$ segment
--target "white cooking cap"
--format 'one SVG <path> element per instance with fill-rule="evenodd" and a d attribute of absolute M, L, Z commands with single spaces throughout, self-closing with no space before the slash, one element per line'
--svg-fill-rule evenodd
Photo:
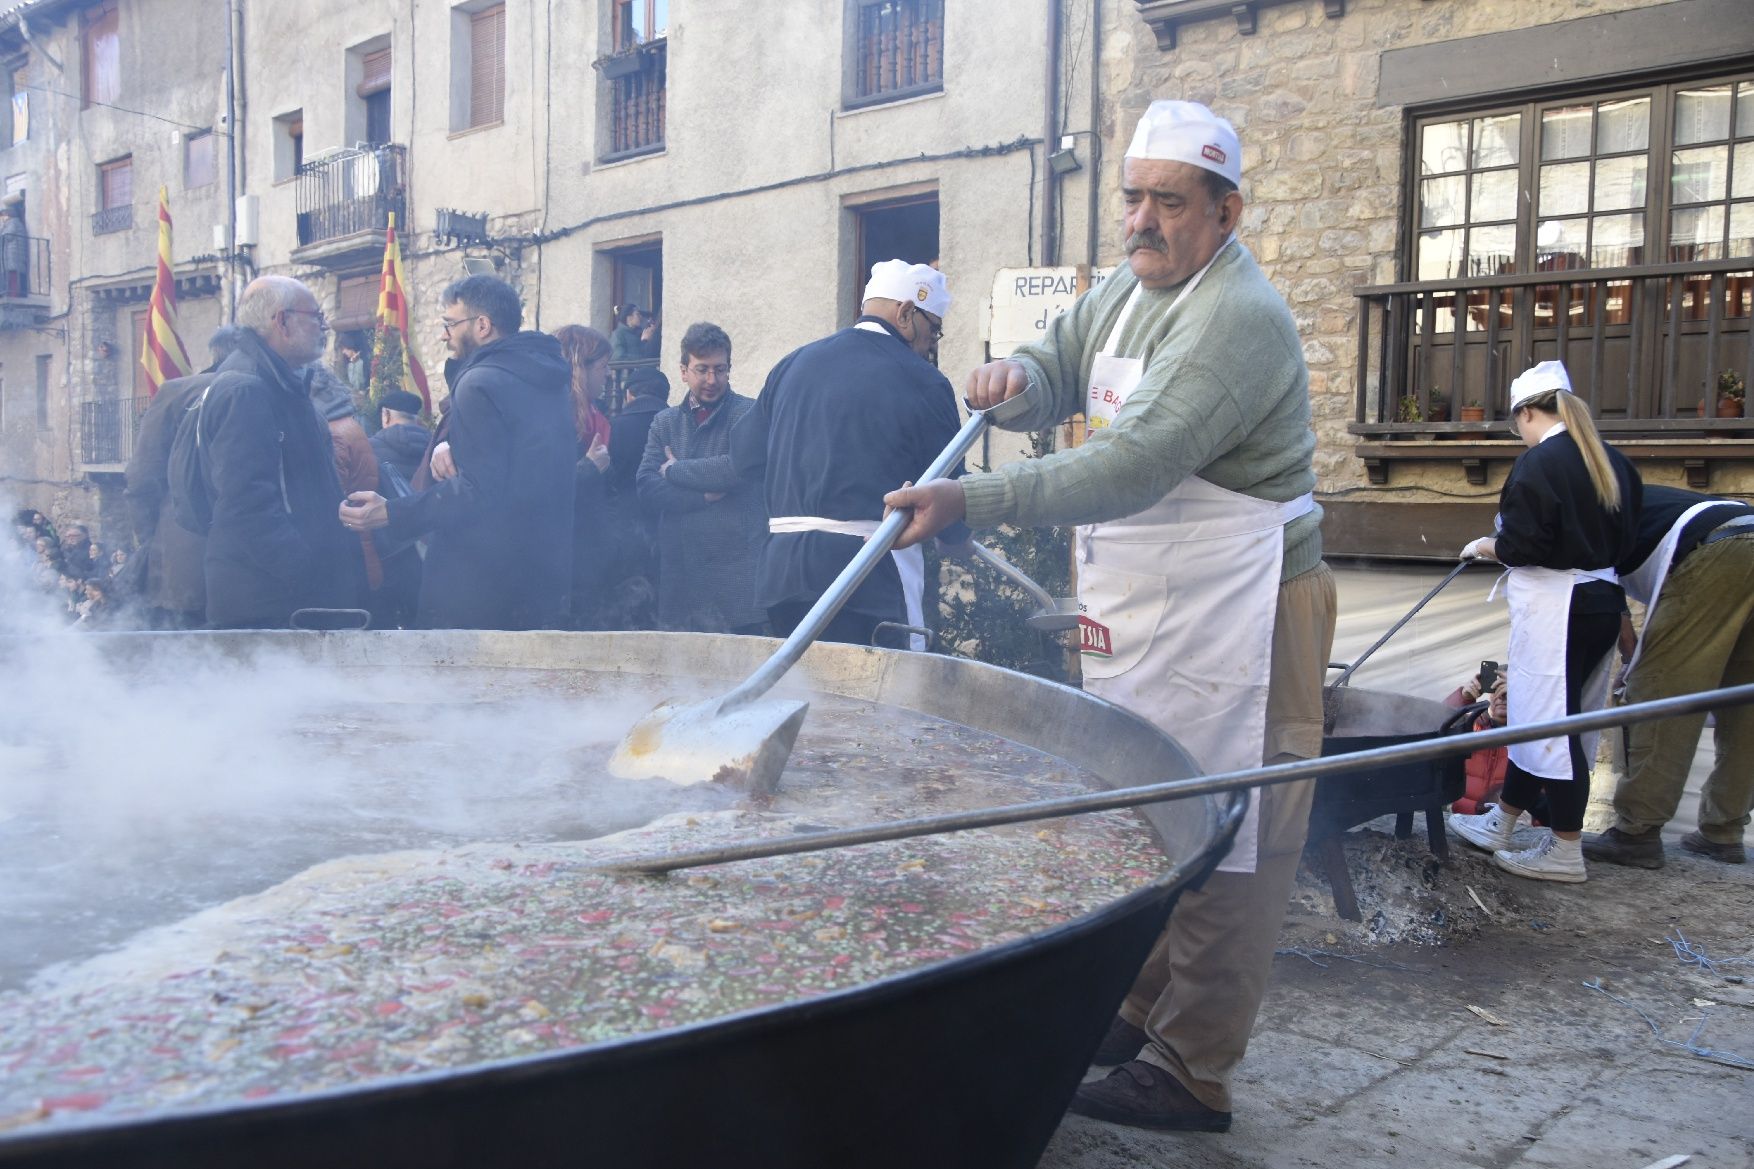
<path fill-rule="evenodd" d="M 870 278 L 864 290 L 863 299 L 881 298 L 912 304 L 940 319 L 944 317 L 951 304 L 946 279 L 940 271 L 925 264 L 911 264 L 898 258 L 873 264 Z"/>
<path fill-rule="evenodd" d="M 1510 408 L 1514 411 L 1527 402 L 1555 390 L 1571 391 L 1572 386 L 1563 362 L 1555 360 L 1547 360 L 1539 363 L 1523 373 L 1512 382 L 1510 389 Z"/>
<path fill-rule="evenodd" d="M 1233 125 L 1200 103 L 1175 100 L 1153 101 L 1140 120 L 1125 158 L 1183 162 L 1214 172 L 1240 187 L 1240 144 Z"/>

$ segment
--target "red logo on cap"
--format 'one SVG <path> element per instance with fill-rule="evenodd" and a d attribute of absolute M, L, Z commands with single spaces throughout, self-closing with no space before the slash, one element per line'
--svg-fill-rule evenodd
<path fill-rule="evenodd" d="M 1202 155 L 1207 159 L 1222 165 L 1226 162 L 1227 157 L 1225 152 L 1215 145 L 1206 145 L 1202 147 Z"/>

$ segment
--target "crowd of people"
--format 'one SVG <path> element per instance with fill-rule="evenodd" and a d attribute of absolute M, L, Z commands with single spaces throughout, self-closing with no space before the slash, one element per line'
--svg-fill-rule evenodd
<path fill-rule="evenodd" d="M 135 587 L 130 572 L 130 552 L 125 546 L 108 549 L 92 540 L 85 525 L 69 524 L 59 530 L 42 512 L 23 508 L 13 518 L 18 557 L 26 575 L 25 588 L 45 598 L 48 611 L 69 624 L 90 629 L 121 628 Z"/>
<path fill-rule="evenodd" d="M 920 543 L 964 551 L 970 529 L 1004 523 L 1075 528 L 1084 688 L 1160 726 L 1209 774 L 1317 757 L 1323 750 L 1322 686 L 1337 617 L 1334 577 L 1323 561 L 1307 368 L 1293 315 L 1242 242 L 1241 146 L 1233 126 L 1195 102 L 1155 101 L 1140 122 L 1123 160 L 1125 264 L 1015 354 L 972 371 L 963 394 L 978 410 L 1021 398 L 1003 426 L 1036 431 L 1082 413 L 1088 439 L 1042 458 L 908 486 L 960 428 L 954 392 L 934 361 L 952 299 L 941 271 L 897 260 L 874 264 L 857 321 L 782 358 L 754 398 L 732 390 L 732 337 L 707 321 L 689 326 L 676 348 L 679 404 L 658 369 L 642 369 L 607 403 L 610 361 L 658 345 L 655 318 L 620 305 L 613 338 L 576 324 L 549 334 L 524 330 L 517 292 L 493 276 L 469 276 L 441 294 L 448 397 L 429 434 L 413 395 L 383 398 L 376 437 L 366 439 L 349 386 L 321 366 L 328 324 L 312 290 L 291 277 L 261 276 L 247 287 L 205 373 L 164 386 L 144 419 L 127 490 L 144 565 L 142 603 L 162 627 L 287 627 L 303 614 L 356 610 L 377 626 L 512 629 L 663 627 L 729 634 L 792 630 L 893 506 L 910 516 L 898 542 L 825 632 L 829 639 L 917 646 L 923 588 Z M 1526 447 L 1502 489 L 1498 527 L 1462 552 L 1506 565 L 1511 633 L 1505 677 L 1484 715 L 1519 727 L 1600 705 L 1607 654 L 1624 632 L 1625 593 L 1650 606 L 1632 658 L 1626 696 L 1637 700 L 1754 679 L 1754 507 L 1650 485 L 1600 437 L 1560 362 L 1541 362 L 1511 385 L 1511 424 Z M 1232 1085 L 1262 999 L 1307 828 L 1314 782 L 1257 788 L 1232 845 L 1201 885 L 1184 891 L 1096 1055 L 1115 1071 L 1078 1087 L 1073 1110 L 1131 1125 L 1223 1132 L 1231 1123 Z M 1451 829 L 1521 878 L 1583 881 L 1585 856 L 1616 864 L 1662 864 L 1661 828 L 1674 813 L 1702 719 L 1634 725 L 1612 830 L 1581 841 L 1592 751 L 1576 736 L 1513 745 L 1492 780 L 1496 802 L 1450 817 Z M 1689 850 L 1738 863 L 1753 794 L 1754 712 L 1718 712 L 1719 757 Z M 1547 824 L 1533 848 L 1512 846 L 1519 819 L 1533 811 Z"/>

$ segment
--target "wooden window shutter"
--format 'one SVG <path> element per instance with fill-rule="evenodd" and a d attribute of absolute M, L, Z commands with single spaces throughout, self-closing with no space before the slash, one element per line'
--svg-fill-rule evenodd
<path fill-rule="evenodd" d="M 120 96 L 119 73 L 120 56 L 119 43 L 119 12 L 113 0 L 96 9 L 85 18 L 83 29 L 84 103 L 112 103 Z"/>
<path fill-rule="evenodd" d="M 505 6 L 501 4 L 472 15 L 471 50 L 470 127 L 500 123 L 504 118 L 505 66 Z"/>
<path fill-rule="evenodd" d="M 362 63 L 362 78 L 356 90 L 358 97 L 367 97 L 391 88 L 392 62 L 391 49 L 386 48 L 364 55 Z"/>

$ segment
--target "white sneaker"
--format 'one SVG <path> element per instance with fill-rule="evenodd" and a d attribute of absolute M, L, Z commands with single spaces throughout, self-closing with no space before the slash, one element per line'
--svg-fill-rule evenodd
<path fill-rule="evenodd" d="M 1510 844 L 1517 825 L 1522 819 L 1522 813 L 1515 820 L 1505 815 L 1500 805 L 1493 805 L 1486 812 L 1475 815 L 1451 814 L 1447 821 L 1450 830 L 1470 844 L 1484 851 L 1492 852 L 1507 848 Z"/>
<path fill-rule="evenodd" d="M 1503 849 L 1494 852 L 1491 859 L 1495 866 L 1514 875 L 1531 879 L 1572 883 L 1579 883 L 1588 880 L 1580 841 L 1569 841 L 1558 838 L 1549 832 L 1532 848 L 1515 852 Z"/>

